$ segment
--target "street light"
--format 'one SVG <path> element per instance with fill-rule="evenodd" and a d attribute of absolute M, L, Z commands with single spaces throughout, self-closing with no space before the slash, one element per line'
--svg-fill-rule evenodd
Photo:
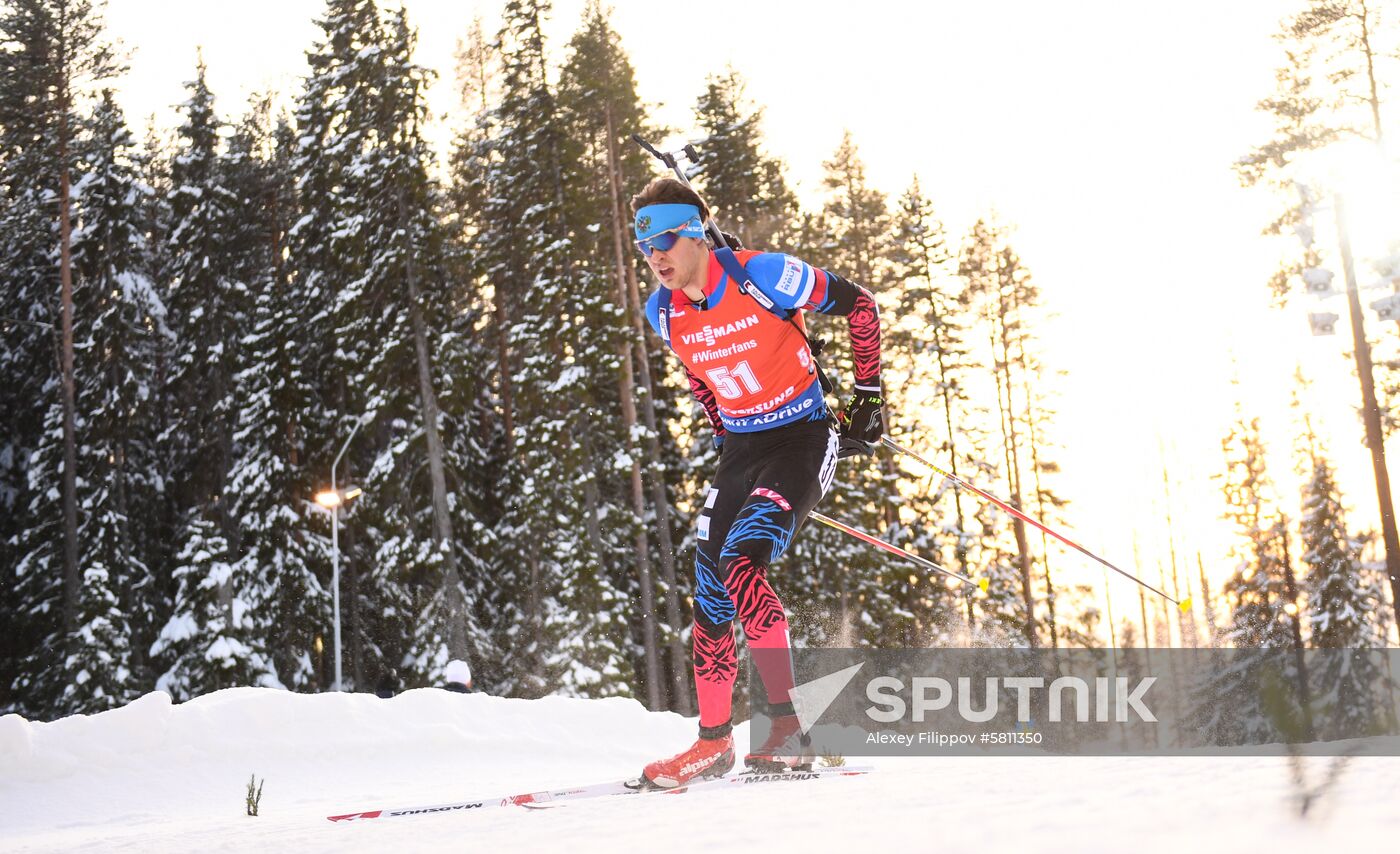
<path fill-rule="evenodd" d="M 334 691 L 342 691 L 341 630 L 339 584 L 340 579 L 338 537 L 338 514 L 342 506 L 362 494 L 360 487 L 337 488 L 337 473 L 339 464 L 355 435 L 367 419 L 357 421 L 352 431 L 343 444 L 333 462 L 330 489 L 317 493 L 314 498 L 317 504 L 329 511 L 332 519 L 333 601 Z"/>
<path fill-rule="evenodd" d="M 362 494 L 363 490 L 358 487 L 353 487 L 334 491 L 328 490 L 316 494 L 315 499 L 317 503 L 328 510 L 340 507 Z"/>

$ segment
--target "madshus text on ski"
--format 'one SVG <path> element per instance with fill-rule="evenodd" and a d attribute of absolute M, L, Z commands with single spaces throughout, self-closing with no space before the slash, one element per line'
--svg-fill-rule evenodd
<path fill-rule="evenodd" d="M 480 798 L 444 804 L 394 808 L 383 808 L 326 816 L 330 822 L 348 823 L 382 819 L 407 818 L 448 813 L 473 812 L 493 807 L 517 806 L 534 809 L 559 807 L 574 802 L 650 793 L 676 795 L 699 789 L 707 790 L 768 784 L 865 776 L 872 768 L 860 766 L 840 766 L 779 773 L 747 773 L 716 778 L 699 779 L 686 786 L 665 789 L 635 786 L 629 782 L 615 781 L 518 794 Z"/>

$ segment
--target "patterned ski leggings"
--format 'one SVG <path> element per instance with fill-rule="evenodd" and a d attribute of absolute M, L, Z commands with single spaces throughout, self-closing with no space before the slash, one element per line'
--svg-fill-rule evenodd
<path fill-rule="evenodd" d="M 761 432 L 727 434 L 717 471 L 697 526 L 696 588 L 694 602 L 693 659 L 702 731 L 728 727 L 737 666 L 733 621 L 738 618 L 771 704 L 789 703 L 793 679 L 788 624 L 784 610 L 767 577 L 768 567 L 785 552 L 796 529 L 829 489 L 835 472 L 838 442 L 835 430 L 825 421 L 805 421 Z"/>

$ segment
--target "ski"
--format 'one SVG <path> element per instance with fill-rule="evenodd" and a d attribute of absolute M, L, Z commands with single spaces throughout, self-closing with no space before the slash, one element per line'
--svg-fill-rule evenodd
<path fill-rule="evenodd" d="M 756 785 L 779 782 L 794 782 L 828 778 L 866 775 L 874 769 L 867 766 L 837 766 L 817 768 L 813 770 L 763 773 L 747 772 L 703 780 L 672 789 L 637 788 L 625 781 L 608 782 L 582 786 L 471 800 L 454 803 L 427 806 L 379 809 L 328 816 L 328 820 L 334 822 L 350 822 L 374 819 L 399 818 L 454 812 L 467 812 L 494 807 L 514 806 L 537 807 L 544 804 L 559 805 L 573 801 L 625 795 L 676 795 L 703 788 Z"/>

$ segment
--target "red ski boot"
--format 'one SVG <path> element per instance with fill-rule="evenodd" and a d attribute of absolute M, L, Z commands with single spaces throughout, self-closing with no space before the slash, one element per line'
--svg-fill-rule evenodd
<path fill-rule="evenodd" d="M 793 770 L 810 770 L 815 757 L 809 736 L 801 732 L 800 722 L 795 713 L 772 718 L 770 730 L 762 745 L 744 757 L 745 767 L 759 773 L 769 773 Z"/>
<path fill-rule="evenodd" d="M 713 739 L 700 738 L 690 748 L 668 759 L 650 763 L 645 767 L 640 782 L 645 786 L 667 789 L 680 787 L 698 779 L 721 777 L 733 768 L 735 759 L 732 734 L 727 734 L 719 738 Z"/>

